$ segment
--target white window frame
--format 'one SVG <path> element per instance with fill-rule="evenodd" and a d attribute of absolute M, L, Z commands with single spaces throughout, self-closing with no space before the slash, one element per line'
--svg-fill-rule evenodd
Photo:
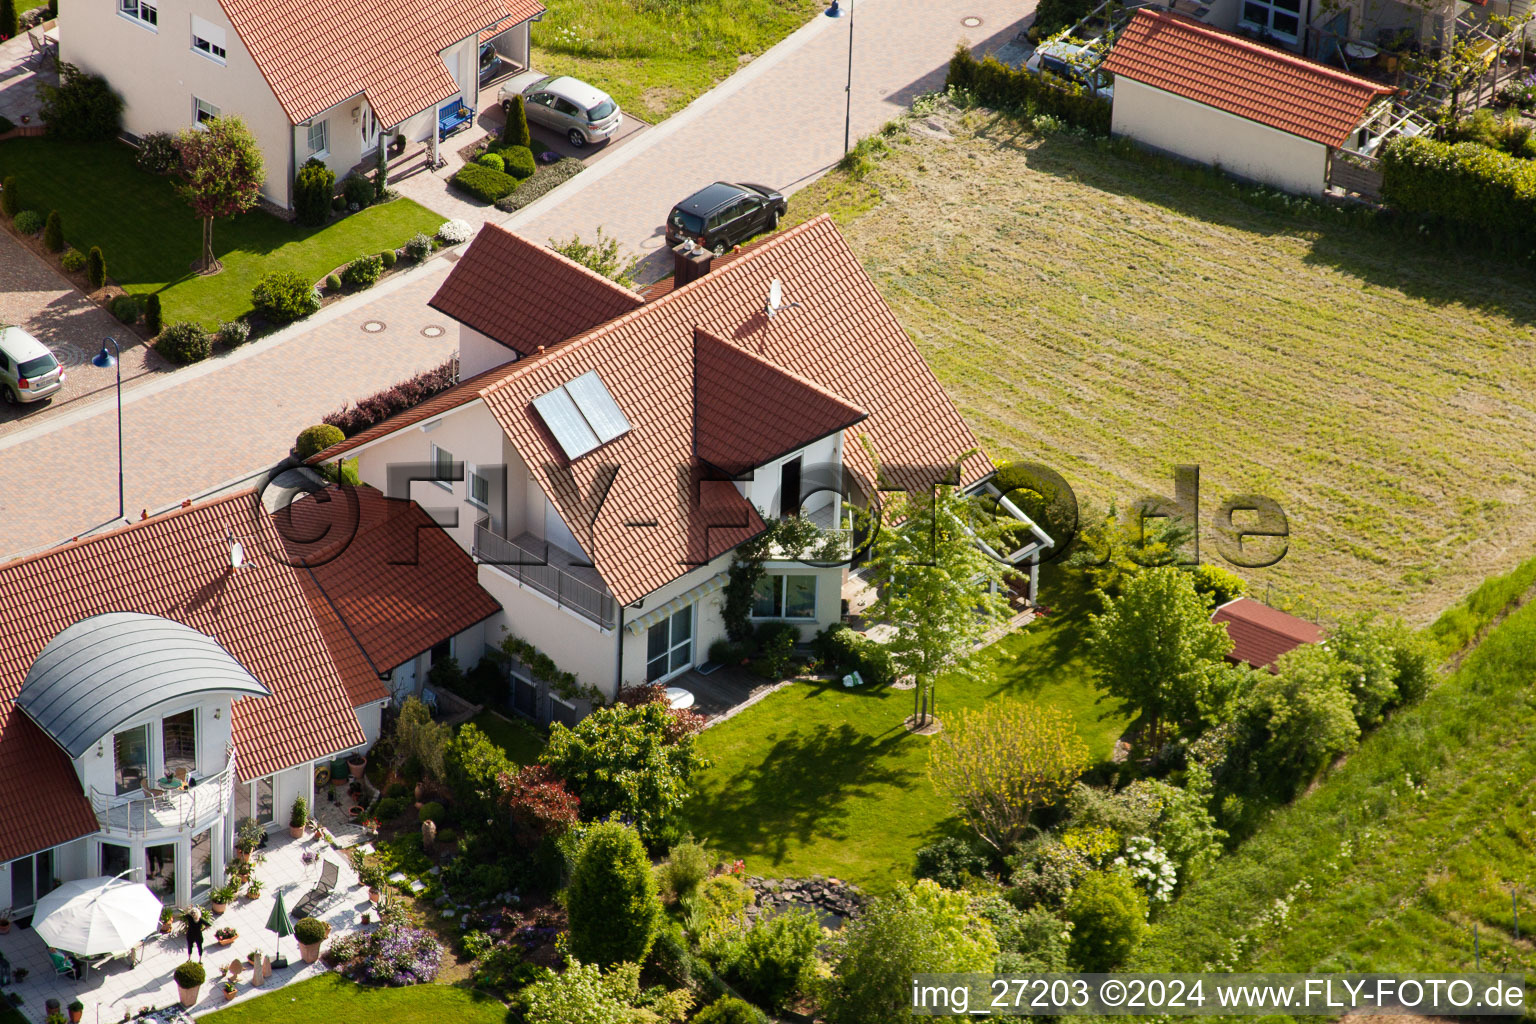
<path fill-rule="evenodd" d="M 306 138 L 306 144 L 310 151 L 310 156 L 317 159 L 323 159 L 328 156 L 329 133 L 328 126 L 328 119 L 312 120 L 307 127 Z M 322 145 L 318 148 L 314 146 L 316 128 L 319 130 Z"/>
<path fill-rule="evenodd" d="M 202 115 L 206 113 L 210 119 L 222 116 L 220 108 L 193 95 L 193 128 L 200 130 L 207 130 L 204 126 L 205 120 Z"/>
<path fill-rule="evenodd" d="M 645 660 L 647 684 L 663 683 L 690 670 L 696 661 L 698 645 L 697 601 L 669 614 L 649 627 L 644 634 L 647 646 Z M 650 656 L 649 643 L 651 633 L 659 627 L 665 627 L 667 631 L 667 646 L 662 654 L 654 658 Z M 689 632 L 686 640 L 679 641 L 673 634 L 672 624 L 677 618 L 684 614 L 687 618 Z M 650 666 L 653 661 L 666 662 L 666 671 L 654 678 L 650 677 Z M 686 658 L 680 666 L 672 667 L 675 655 L 686 647 Z"/>
<path fill-rule="evenodd" d="M 478 473 L 476 465 L 466 464 L 466 499 L 469 504 L 483 511 L 489 511 L 490 484 L 489 479 Z M 476 483 L 484 484 L 485 499 L 481 500 L 475 496 Z"/>
<path fill-rule="evenodd" d="M 787 614 L 760 616 L 753 611 L 749 618 L 760 621 L 808 622 L 818 621 L 819 603 L 819 578 L 815 573 L 787 572 L 766 572 L 761 579 L 772 580 L 777 592 L 777 602 L 781 612 L 787 612 L 787 579 L 791 577 L 803 577 L 812 580 L 812 603 L 810 616 L 792 616 Z M 753 600 L 754 610 L 756 601 L 754 594 Z"/>
<path fill-rule="evenodd" d="M 429 444 L 430 463 L 435 477 L 444 461 L 440 456 L 446 456 L 447 470 L 450 474 L 453 461 L 452 453 L 435 444 Z M 432 479 L 432 483 L 452 493 L 454 489 L 453 480 L 446 480 Z"/>
<path fill-rule="evenodd" d="M 1268 34 L 1276 39 L 1293 43 L 1298 42 L 1303 27 L 1301 5 L 1298 1 L 1297 10 L 1290 10 L 1275 0 L 1240 0 L 1239 13 L 1239 24 L 1244 27 Z M 1298 30 L 1294 33 L 1288 33 L 1273 27 L 1277 15 L 1295 18 Z M 1247 17 L 1247 9 L 1250 4 L 1264 8 L 1268 14 L 1267 21 L 1263 23 L 1255 21 Z"/>
<path fill-rule="evenodd" d="M 158 32 L 158 0 L 118 0 L 116 7 L 118 15 L 152 32 Z"/>
<path fill-rule="evenodd" d="M 227 50 L 198 35 L 194 31 L 192 48 L 195 52 L 219 65 L 227 65 Z"/>

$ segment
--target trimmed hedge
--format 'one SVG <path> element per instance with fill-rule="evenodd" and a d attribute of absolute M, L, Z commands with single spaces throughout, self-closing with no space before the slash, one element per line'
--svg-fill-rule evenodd
<path fill-rule="evenodd" d="M 61 255 L 61 265 L 67 272 L 76 273 L 83 271 L 87 265 L 87 256 L 76 249 L 70 248 Z"/>
<path fill-rule="evenodd" d="M 140 313 L 140 304 L 137 298 L 131 295 L 124 294 L 114 298 L 111 303 L 111 312 L 117 319 L 126 324 L 132 324 L 138 320 Z"/>
<path fill-rule="evenodd" d="M 470 195 L 489 204 L 511 194 L 518 186 L 518 180 L 507 174 L 479 164 L 469 163 L 461 167 L 451 178 L 451 184 Z"/>
<path fill-rule="evenodd" d="M 23 210 L 15 215 L 14 226 L 20 232 L 27 235 L 33 235 L 42 230 L 45 224 L 45 217 L 36 210 Z"/>
<path fill-rule="evenodd" d="M 211 337 L 196 324 L 185 320 L 167 326 L 160 334 L 155 347 L 160 354 L 181 366 L 208 358 L 211 353 Z"/>
<path fill-rule="evenodd" d="M 343 432 L 335 425 L 322 423 L 306 428 L 297 435 L 294 451 L 296 457 L 302 461 L 344 440 Z"/>
<path fill-rule="evenodd" d="M 1048 75 L 1038 75 L 1022 70 L 1013 70 L 990 56 L 978 62 L 965 46 L 960 45 L 949 64 L 945 85 L 971 93 L 983 104 L 1003 110 L 1024 111 L 1031 115 L 1048 114 L 1098 134 L 1109 134 L 1111 122 L 1111 104 L 1087 93 L 1079 86 Z"/>
<path fill-rule="evenodd" d="M 61 217 L 58 211 L 54 210 L 49 212 L 45 221 L 43 237 L 45 247 L 51 252 L 61 252 L 65 246 Z"/>
<path fill-rule="evenodd" d="M 451 359 L 435 368 L 424 372 L 393 386 L 325 416 L 323 422 L 338 427 L 347 438 L 390 416 L 415 406 L 452 386 L 456 380 L 456 361 Z"/>
<path fill-rule="evenodd" d="M 252 291 L 252 303 L 257 313 L 269 320 L 281 323 L 290 322 L 310 315 L 319 309 L 320 301 L 311 284 L 295 271 L 273 271 L 263 276 Z"/>
<path fill-rule="evenodd" d="M 370 287 L 378 281 L 383 271 L 383 261 L 378 255 L 364 255 L 349 263 L 341 273 L 342 282 L 349 287 L 360 288 Z"/>
<path fill-rule="evenodd" d="M 497 171 L 505 172 L 505 164 L 503 158 L 498 153 L 492 152 L 486 152 L 478 157 L 475 162 L 481 166 Z"/>
<path fill-rule="evenodd" d="M 314 226 L 326 224 L 330 215 L 335 187 L 335 174 L 323 162 L 310 157 L 300 169 L 296 177 L 294 196 L 294 206 L 298 221 L 303 224 Z"/>
<path fill-rule="evenodd" d="M 363 209 L 373 203 L 376 197 L 376 186 L 366 178 L 358 174 L 353 174 L 344 180 L 342 187 L 342 193 L 349 209 L 353 206 Z"/>
<path fill-rule="evenodd" d="M 1475 142 L 1447 143 L 1423 137 L 1397 136 L 1383 145 L 1379 154 L 1383 173 L 1382 198 L 1388 205 L 1402 213 L 1421 216 L 1439 222 L 1464 226 L 1491 238 L 1505 239 L 1524 248 L 1536 243 L 1536 161 L 1515 157 Z"/>
<path fill-rule="evenodd" d="M 526 179 L 533 176 L 537 168 L 536 160 L 531 150 L 525 146 L 511 146 L 498 151 L 503 161 L 506 173 L 511 176 L 520 180 Z"/>
<path fill-rule="evenodd" d="M 564 158 L 544 168 L 533 177 L 522 183 L 514 193 L 496 201 L 496 208 L 505 212 L 513 212 L 526 206 L 545 195 L 584 169 L 583 161 L 573 158 Z"/>

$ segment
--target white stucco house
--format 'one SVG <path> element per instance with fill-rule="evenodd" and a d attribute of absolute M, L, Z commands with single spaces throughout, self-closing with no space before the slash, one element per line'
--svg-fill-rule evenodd
<path fill-rule="evenodd" d="M 1167 12 L 1137 9 L 1102 65 L 1115 76 L 1111 131 L 1147 147 L 1191 161 L 1215 165 L 1235 176 L 1301 194 L 1323 193 L 1340 153 L 1368 152 L 1377 141 L 1367 128 L 1396 90 Z"/>
<path fill-rule="evenodd" d="M 529 22 L 544 12 L 537 0 L 395 0 L 303 6 L 291 0 L 64 0 L 60 12 L 61 59 L 104 77 L 125 100 L 124 130 L 136 138 L 155 131 L 176 132 L 215 116 L 240 115 L 253 132 L 264 154 L 267 176 L 262 197 L 278 208 L 290 210 L 292 185 L 298 167 L 312 156 L 323 161 L 341 178 L 360 163 L 370 168 L 378 150 L 402 134 L 408 142 L 429 141 L 435 162 L 440 119 L 458 120 L 458 109 L 477 110 L 480 43 L 489 42 L 513 64 L 527 66 Z"/>
<path fill-rule="evenodd" d="M 484 226 L 431 302 L 460 325 L 461 384 L 314 457 L 315 462 L 355 459 L 361 480 L 391 496 L 415 498 L 479 564 L 479 583 L 503 608 L 485 627 L 488 645 L 501 629 L 513 632 L 610 699 L 623 687 L 671 680 L 708 661 L 711 643 L 725 636 L 722 591 L 735 549 L 776 517 L 801 514 L 832 530 L 843 527 L 845 504 L 866 504 L 883 488 L 926 489 L 942 478 L 972 490 L 986 489 L 994 467 L 833 225 L 825 215 L 725 257 L 679 256 L 678 275 L 643 294 L 633 293 L 551 251 L 493 225 Z M 841 587 L 848 567 L 769 558 L 752 617 L 793 623 L 805 639 L 841 617 Z M 513 704 L 533 718 L 570 720 L 583 711 L 513 665 Z M 1009 556 L 1029 571 L 1050 540 L 1035 526 L 1030 542 Z"/>

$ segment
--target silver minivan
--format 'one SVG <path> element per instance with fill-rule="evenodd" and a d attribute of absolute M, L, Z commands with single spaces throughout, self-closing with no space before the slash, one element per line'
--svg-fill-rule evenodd
<path fill-rule="evenodd" d="M 6 404 L 38 402 L 50 398 L 63 386 L 65 378 L 63 367 L 49 350 L 32 336 L 17 326 L 0 328 L 0 401 Z"/>
<path fill-rule="evenodd" d="M 609 140 L 622 124 L 622 112 L 614 100 L 601 90 L 569 76 L 554 77 L 532 72 L 524 72 L 506 81 L 498 90 L 498 102 L 507 110 L 513 95 L 523 95 L 526 117 L 530 121 L 563 134 L 574 148 L 579 148 Z"/>

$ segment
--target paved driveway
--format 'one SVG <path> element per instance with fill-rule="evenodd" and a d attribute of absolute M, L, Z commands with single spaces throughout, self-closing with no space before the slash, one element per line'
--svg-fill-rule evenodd
<path fill-rule="evenodd" d="M 50 267 L 4 230 L 0 230 L 0 322 L 21 327 L 49 347 L 66 367 L 66 384 L 50 401 L 18 406 L 0 405 L 0 437 L 33 421 L 46 413 L 99 390 L 115 386 L 115 370 L 92 367 L 90 359 L 100 350 L 104 336 L 113 335 L 124 349 L 122 367 L 126 390 L 128 382 L 167 368 L 168 364 L 107 312 L 85 298 Z"/>

